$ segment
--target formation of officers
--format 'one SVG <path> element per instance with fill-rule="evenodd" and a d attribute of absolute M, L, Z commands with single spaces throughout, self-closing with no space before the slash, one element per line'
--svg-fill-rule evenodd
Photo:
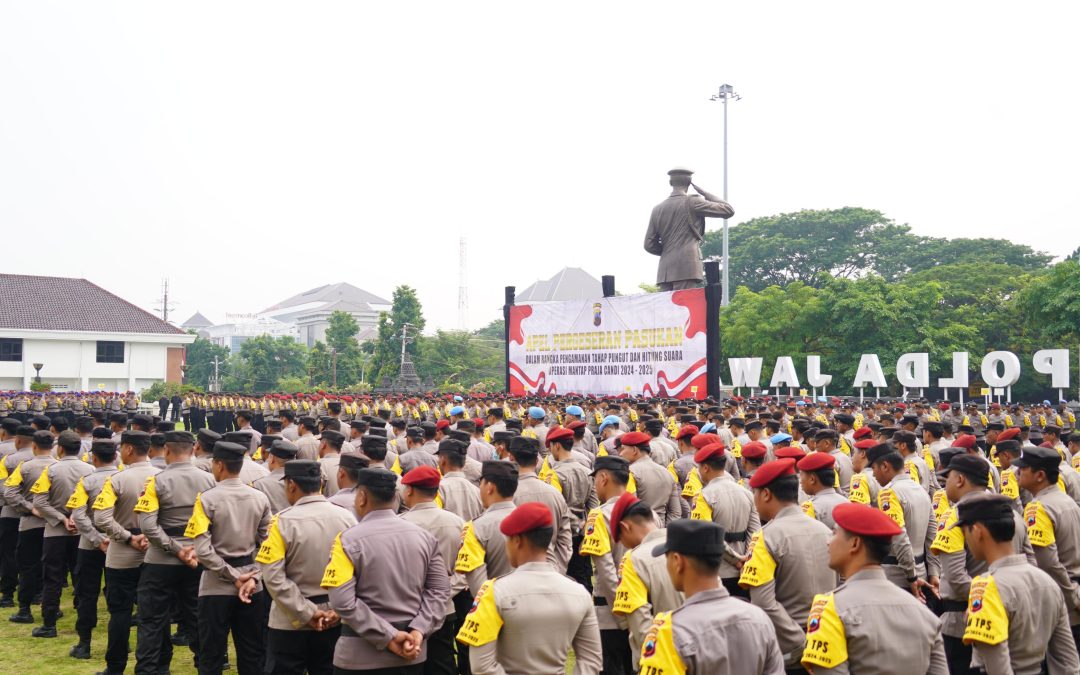
<path fill-rule="evenodd" d="M 14 413 L 0 420 L 0 605 L 15 608 L 11 622 L 35 625 L 30 636 L 56 639 L 63 587 L 71 580 L 77 640 L 69 655 L 89 660 L 95 634 L 105 641 L 105 673 L 123 673 L 133 658 L 135 673 L 168 673 L 176 646 L 191 648 L 199 673 L 222 673 L 231 636 L 238 673 L 536 674 L 583 673 L 668 675 L 682 673 L 1080 673 L 1080 436 L 1069 408 L 873 402 L 742 400 L 687 402 L 671 400 L 481 397 L 366 399 L 319 395 L 271 398 L 283 405 L 233 410 L 222 433 L 200 423 L 199 401 L 181 402 L 188 431 L 175 421 L 105 409 L 79 415 Z M 102 588 L 109 616 L 97 632 Z"/>

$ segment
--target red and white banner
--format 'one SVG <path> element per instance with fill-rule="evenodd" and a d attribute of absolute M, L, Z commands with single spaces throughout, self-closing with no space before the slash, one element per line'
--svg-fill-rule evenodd
<path fill-rule="evenodd" d="M 703 288 L 689 290 L 585 300 L 517 305 L 510 310 L 509 350 L 510 390 L 512 394 L 568 394 L 654 396 L 703 399 L 706 395 L 706 303 Z"/>

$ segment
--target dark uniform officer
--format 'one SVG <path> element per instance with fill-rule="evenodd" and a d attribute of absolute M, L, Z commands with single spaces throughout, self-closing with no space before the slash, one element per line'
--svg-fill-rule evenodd
<path fill-rule="evenodd" d="M 351 512 L 331 504 L 321 493 L 320 465 L 314 461 L 296 460 L 285 463 L 279 482 L 283 483 L 288 506 L 273 517 L 267 538 L 262 544 L 256 558 L 266 590 L 273 602 L 270 610 L 266 673 L 273 675 L 288 675 L 305 672 L 311 675 L 327 675 L 333 672 L 332 657 L 341 629 L 338 616 L 330 608 L 328 595 L 319 587 L 329 552 L 339 533 L 357 523 Z"/>
<path fill-rule="evenodd" d="M 199 494 L 214 487 L 215 478 L 191 464 L 194 438 L 189 432 L 171 431 L 166 434 L 166 468 L 146 480 L 140 497 L 134 509 L 138 516 L 140 528 L 149 541 L 138 588 L 138 638 L 136 650 L 136 673 L 155 674 L 169 669 L 169 662 L 163 659 L 171 654 L 164 644 L 169 641 L 170 611 L 175 606 L 180 626 L 188 630 L 190 648 L 195 654 L 199 653 L 197 635 L 195 629 L 200 574 L 179 560 L 179 552 L 193 543 L 183 535 Z"/>
<path fill-rule="evenodd" d="M 784 671 L 784 663 L 771 621 L 761 609 L 732 597 L 719 581 L 720 561 L 726 548 L 723 529 L 711 521 L 695 520 L 678 520 L 669 524 L 665 541 L 654 547 L 653 556 L 666 555 L 668 571 L 675 589 L 688 594 L 685 603 L 675 611 L 657 613 L 641 647 L 640 672 L 649 675 L 701 675 L 719 673 L 734 675 L 781 675 Z"/>
<path fill-rule="evenodd" d="M 321 585 L 328 590 L 331 606 L 342 619 L 342 633 L 334 652 L 335 672 L 405 675 L 421 674 L 427 657 L 427 640 L 442 625 L 450 595 L 449 576 L 435 537 L 415 524 L 404 521 L 394 514 L 397 477 L 385 469 L 368 469 L 359 471 L 356 496 L 356 509 L 360 517 L 359 523 L 345 531 L 335 539 Z"/>
<path fill-rule="evenodd" d="M 598 673 L 602 663 L 599 630 L 589 594 L 578 584 L 554 570 L 547 560 L 547 551 L 556 528 L 549 508 L 541 502 L 528 502 L 517 507 L 500 524 L 500 532 L 506 539 L 507 552 L 515 571 L 505 576 L 487 581 L 480 590 L 457 639 L 469 646 L 473 674 L 504 673 L 508 675 L 526 675 L 563 672 L 569 649 L 573 648 L 576 659 L 574 673 Z"/>
<path fill-rule="evenodd" d="M 226 659 L 227 639 L 230 631 L 236 651 L 238 674 L 257 673 L 263 668 L 265 612 L 263 605 L 265 597 L 256 578 L 258 570 L 254 562 L 255 553 L 267 535 L 271 518 L 269 501 L 263 493 L 241 482 L 239 475 L 244 465 L 247 446 L 219 440 L 214 447 L 212 469 L 218 485 L 198 495 L 184 534 L 194 545 L 181 551 L 180 558 L 190 567 L 202 566 L 198 603 L 199 675 L 221 675 Z"/>

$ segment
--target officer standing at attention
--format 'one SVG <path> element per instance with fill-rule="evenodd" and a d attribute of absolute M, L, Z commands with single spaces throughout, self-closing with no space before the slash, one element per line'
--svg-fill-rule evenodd
<path fill-rule="evenodd" d="M 30 491 L 46 467 L 56 462 L 52 456 L 54 437 L 49 431 L 39 430 L 33 434 L 30 457 L 16 466 L 4 482 L 4 499 L 15 511 L 19 518 L 16 559 L 18 566 L 18 591 L 19 611 L 9 618 L 12 623 L 34 623 L 31 608 L 36 596 L 42 592 L 42 555 L 45 521 L 36 514 L 32 502 L 34 496 Z"/>
<path fill-rule="evenodd" d="M 619 455 L 630 462 L 630 471 L 635 479 L 637 496 L 655 511 L 661 523 L 667 523 L 681 516 L 681 503 L 677 480 L 662 466 L 651 459 L 651 436 L 641 432 L 630 432 L 619 437 L 615 444 L 619 446 Z"/>
<path fill-rule="evenodd" d="M 837 506 L 832 512 L 837 525 L 828 542 L 828 565 L 846 581 L 833 591 L 816 595 L 810 611 L 802 663 L 816 675 L 828 673 L 875 673 L 881 675 L 909 675 L 913 673 L 948 674 L 940 629 L 940 621 L 917 599 L 888 580 L 881 566 L 882 560 L 890 554 L 892 537 L 901 535 L 903 529 L 884 513 L 871 507 L 853 503 Z"/>
<path fill-rule="evenodd" d="M 45 521 L 41 563 L 43 570 L 42 603 L 43 625 L 32 632 L 34 637 L 57 637 L 55 622 L 58 616 L 62 586 L 66 581 L 69 570 L 75 570 L 79 538 L 66 506 L 81 478 L 94 470 L 91 466 L 80 460 L 81 440 L 77 433 L 66 429 L 59 434 L 57 441 L 58 461 L 45 467 L 30 490 L 33 496 L 33 507 Z"/>
<path fill-rule="evenodd" d="M 506 554 L 503 537 L 497 525 L 514 509 L 513 499 L 518 486 L 519 477 L 513 463 L 497 460 L 488 460 L 483 463 L 480 490 L 481 501 L 486 511 L 477 519 L 466 523 L 462 531 L 462 544 L 455 562 L 455 571 L 466 575 L 470 592 L 475 596 L 485 581 L 508 574 L 512 569 Z"/>
<path fill-rule="evenodd" d="M 120 438 L 121 461 L 125 468 L 107 478 L 92 507 L 93 524 L 110 539 L 105 562 L 105 598 L 110 615 L 106 655 L 107 675 L 121 674 L 125 671 L 129 650 L 129 636 L 142 563 L 150 542 L 138 525 L 138 515 L 134 510 L 147 479 L 160 472 L 148 460 L 150 438 L 148 433 L 140 431 L 124 431 Z"/>
<path fill-rule="evenodd" d="M 430 466 L 422 465 L 411 470 L 402 477 L 401 482 L 404 487 L 402 498 L 404 504 L 408 509 L 400 518 L 418 525 L 436 538 L 443 561 L 456 561 L 461 544 L 461 534 L 465 521 L 454 513 L 438 507 L 435 501 L 440 483 L 439 471 Z M 457 673 L 454 637 L 460 626 L 456 626 L 454 596 L 467 588 L 464 578 L 450 569 L 451 598 L 447 601 L 443 625 L 429 639 L 428 659 L 423 666 L 425 675 L 452 675 Z"/>
<path fill-rule="evenodd" d="M 760 519 L 755 507 L 752 493 L 746 488 L 739 485 L 725 468 L 727 464 L 726 450 L 723 443 L 712 443 L 701 448 L 693 456 L 698 474 L 703 485 L 694 502 L 691 519 L 710 521 L 720 526 L 725 532 L 726 551 L 721 563 L 720 574 L 724 587 L 734 596 L 746 597 L 747 592 L 738 586 L 739 570 L 737 566 L 748 552 L 748 543 L 752 535 L 760 529 Z"/>
<path fill-rule="evenodd" d="M 713 522 L 698 520 L 679 520 L 668 525 L 666 541 L 653 548 L 653 555 L 666 557 L 667 570 L 675 589 L 685 595 L 686 602 L 675 611 L 658 613 L 647 633 L 641 649 L 640 672 L 647 675 L 709 675 L 720 673 L 731 675 L 781 675 L 785 672 L 783 657 L 770 619 L 761 609 L 732 597 L 720 583 L 719 574 L 720 562 L 726 548 L 723 529 Z"/>
<path fill-rule="evenodd" d="M 89 659 L 93 631 L 97 625 L 97 608 L 109 540 L 93 525 L 88 510 L 100 492 L 106 479 L 116 472 L 117 446 L 110 441 L 96 441 L 91 444 L 90 451 L 93 472 L 81 478 L 66 506 L 70 511 L 72 520 L 81 536 L 77 556 L 76 568 L 78 572 L 73 581 L 77 617 L 75 627 L 80 641 L 69 651 L 69 656 L 80 659 Z"/>
<path fill-rule="evenodd" d="M 339 616 L 330 608 L 328 596 L 320 587 L 328 553 L 339 534 L 356 523 L 351 509 L 346 510 L 329 503 L 323 494 L 320 467 L 316 461 L 298 460 L 284 464 L 281 480 L 288 506 L 273 517 L 267 538 L 262 544 L 256 559 L 266 591 L 272 600 L 270 611 L 265 674 L 270 675 L 290 675 L 307 671 L 310 675 L 330 675 L 333 671 L 333 653 L 341 630 Z"/>
<path fill-rule="evenodd" d="M 328 497 L 329 502 L 350 512 L 356 520 L 357 515 L 355 509 L 355 493 L 360 469 L 370 468 L 370 459 L 362 454 L 350 453 L 342 455 L 338 468 L 338 483 L 340 487 L 338 492 Z"/>
<path fill-rule="evenodd" d="M 472 675 L 533 675 L 537 673 L 563 673 L 571 646 L 575 654 L 574 675 L 597 675 L 602 665 L 600 636 L 589 595 L 580 585 L 553 569 L 547 560 L 547 554 L 554 531 L 554 520 L 547 506 L 539 502 L 528 502 L 519 506 L 500 523 L 500 531 L 506 539 L 506 552 L 514 571 L 505 576 L 487 581 L 477 594 L 473 607 L 456 639 L 470 647 Z"/>
<path fill-rule="evenodd" d="M 266 466 L 270 474 L 258 479 L 252 483 L 252 487 L 264 493 L 270 503 L 272 513 L 276 514 L 289 506 L 285 493 L 285 486 L 283 481 L 285 465 L 290 461 L 294 460 L 298 451 L 297 447 L 289 441 L 279 439 L 273 441 L 267 453 L 268 457 Z"/>
<path fill-rule="evenodd" d="M 183 535 L 199 494 L 216 486 L 214 477 L 194 466 L 191 461 L 194 448 L 194 435 L 184 431 L 170 431 L 165 436 L 165 469 L 147 478 L 135 508 L 140 528 L 151 544 L 146 553 L 137 592 L 139 625 L 137 630 L 136 659 L 136 672 L 154 674 L 169 670 L 171 650 L 165 643 L 169 642 L 170 613 L 175 608 L 180 626 L 195 628 L 196 624 L 200 573 L 186 566 L 178 557 L 180 552 L 193 543 Z M 189 646 L 194 654 L 199 654 L 198 635 L 191 629 Z"/>
<path fill-rule="evenodd" d="M 360 516 L 358 524 L 341 533 L 334 542 L 321 584 L 328 592 L 332 609 L 340 616 L 343 626 L 334 654 L 334 673 L 376 675 L 421 675 L 427 656 L 427 640 L 442 625 L 451 595 L 448 571 L 440 553 L 437 540 L 422 528 L 395 515 L 397 477 L 390 471 L 369 468 L 360 471 L 356 492 L 356 511 Z"/>
<path fill-rule="evenodd" d="M 18 565 L 16 556 L 20 517 L 19 512 L 2 497 L 3 487 L 0 488 L 0 565 L 0 607 L 14 607 L 18 581 Z M 5 434 L 11 434 L 10 444 L 5 440 L 6 451 L 0 459 L 0 480 L 6 481 L 15 470 L 20 463 L 33 457 L 32 440 L 35 431 L 32 426 L 25 424 L 12 424 L 12 418 L 6 418 L 4 422 Z"/>
<path fill-rule="evenodd" d="M 572 554 L 572 536 L 571 525 L 572 521 L 567 504 L 560 491 L 539 478 L 537 472 L 540 450 L 538 439 L 521 436 L 511 440 L 510 451 L 518 467 L 519 481 L 514 496 L 514 504 L 518 506 L 528 502 L 540 502 L 547 505 L 555 520 L 555 535 L 549 557 L 550 561 L 557 571 L 565 574 Z"/>
<path fill-rule="evenodd" d="M 743 566 L 739 584 L 749 590 L 751 603 L 764 610 L 773 624 L 786 667 L 797 669 L 805 641 L 804 626 L 815 594 L 826 592 L 836 586 L 836 576 L 821 559 L 821 553 L 826 547 L 830 532 L 824 524 L 805 515 L 798 504 L 798 480 L 793 459 L 787 458 L 765 463 L 754 475 L 750 482 L 757 511 L 765 524 L 754 536 L 750 546 L 749 557 Z"/>
<path fill-rule="evenodd" d="M 1075 641 L 1080 645 L 1080 585 L 1077 581 L 1080 577 L 1080 506 L 1057 487 L 1061 460 L 1056 449 L 1026 446 L 1012 465 L 1019 467 L 1016 476 L 1020 487 L 1030 492 L 1033 497 L 1025 507 L 1024 514 L 1029 539 L 1034 549 L 1038 567 L 1049 574 L 1060 588 L 1069 612 L 1071 629 Z"/>
<path fill-rule="evenodd" d="M 1070 631 L 1068 612 L 1057 584 L 1043 571 L 1029 564 L 1024 556 L 1015 552 L 1013 541 L 1015 533 L 1014 513 L 1007 497 L 982 492 L 957 504 L 958 517 L 952 527 L 961 529 L 966 543 L 975 558 L 989 565 L 985 572 L 971 580 L 964 642 L 973 646 L 986 673 L 1047 673 L 1054 675 L 1080 672 L 1080 660 Z M 1045 658 L 1046 670 L 1041 669 Z"/>
<path fill-rule="evenodd" d="M 832 509 L 839 504 L 848 503 L 848 500 L 835 489 L 837 474 L 835 467 L 835 457 L 829 453 L 815 452 L 798 461 L 796 467 L 799 472 L 800 487 L 810 498 L 802 504 L 803 512 L 823 523 L 831 530 L 835 524 L 831 516 Z"/>

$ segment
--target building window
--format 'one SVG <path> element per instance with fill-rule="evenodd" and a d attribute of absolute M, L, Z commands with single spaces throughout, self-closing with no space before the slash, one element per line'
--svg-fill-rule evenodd
<path fill-rule="evenodd" d="M 20 338 L 0 338 L 0 361 L 21 362 L 23 358 L 22 353 L 23 340 Z"/>
<path fill-rule="evenodd" d="M 96 361 L 99 363 L 124 363 L 124 342 L 106 341 L 97 341 L 97 356 Z"/>

